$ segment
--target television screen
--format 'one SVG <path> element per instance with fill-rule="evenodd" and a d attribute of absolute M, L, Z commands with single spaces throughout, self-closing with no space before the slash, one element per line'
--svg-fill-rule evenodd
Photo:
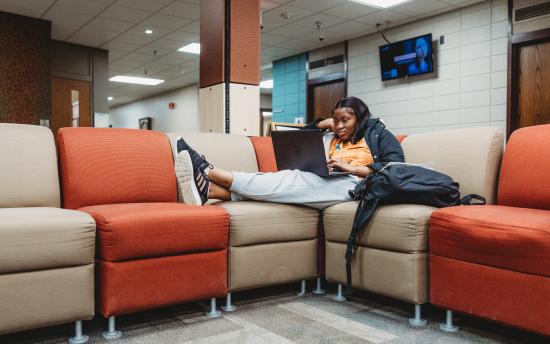
<path fill-rule="evenodd" d="M 433 72 L 432 37 L 431 33 L 424 35 L 385 45 L 379 47 L 381 71 L 382 80 L 384 81 L 415 75 Z"/>

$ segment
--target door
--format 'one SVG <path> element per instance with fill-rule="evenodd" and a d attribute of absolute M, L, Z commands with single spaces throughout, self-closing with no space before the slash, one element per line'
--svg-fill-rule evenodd
<path fill-rule="evenodd" d="M 550 123 L 550 42 L 542 43 L 519 47 L 518 71 L 518 97 L 517 118 L 513 119 L 516 126 L 514 129 L 530 126 Z"/>
<path fill-rule="evenodd" d="M 334 107 L 337 101 L 346 96 L 345 80 L 338 81 L 316 85 L 309 85 L 309 106 L 308 121 L 310 122 L 319 118 L 330 118 Z"/>
<path fill-rule="evenodd" d="M 64 127 L 89 127 L 92 125 L 91 114 L 90 91 L 90 83 L 86 81 L 73 80 L 53 77 L 52 80 L 52 122 L 50 126 L 55 135 L 58 129 Z"/>

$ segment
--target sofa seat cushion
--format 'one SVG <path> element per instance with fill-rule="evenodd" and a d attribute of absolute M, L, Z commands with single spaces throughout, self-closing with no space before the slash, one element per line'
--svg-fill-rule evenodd
<path fill-rule="evenodd" d="M 312 239 L 316 238 L 318 234 L 319 213 L 316 209 L 293 205 L 250 201 L 240 201 L 236 202 L 220 202 L 216 204 L 223 208 L 229 213 L 230 219 L 230 246 L 244 246 L 258 244 L 296 241 Z"/>
<path fill-rule="evenodd" d="M 98 259 L 115 262 L 133 259 L 174 255 L 223 249 L 227 247 L 228 233 L 228 216 L 223 208 L 212 206 L 199 207 L 176 203 L 127 203 L 84 207 L 79 210 L 89 213 L 96 220 L 98 235 Z"/>
<path fill-rule="evenodd" d="M 358 244 L 362 246 L 401 252 L 422 252 L 427 250 L 427 232 L 428 224 L 431 214 L 436 208 L 421 205 L 405 204 L 387 205 L 378 207 L 365 229 L 361 231 L 358 237 Z M 326 241 L 347 243 L 358 202 L 344 202 L 324 209 L 323 220 Z"/>
<path fill-rule="evenodd" d="M 95 235 L 95 224 L 93 218 L 84 212 L 55 208 L 41 207 L 37 208 L 18 208 L 0 209 L 0 274 L 77 266 L 93 263 L 94 259 Z"/>
<path fill-rule="evenodd" d="M 433 213 L 430 226 L 429 239 L 430 253 L 443 257 L 522 272 L 550 277 L 550 211 L 534 209 L 487 205 L 485 206 L 465 206 L 444 208 Z"/>

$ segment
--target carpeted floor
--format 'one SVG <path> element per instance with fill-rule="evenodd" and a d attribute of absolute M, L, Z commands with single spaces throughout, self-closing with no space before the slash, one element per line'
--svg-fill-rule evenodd
<path fill-rule="evenodd" d="M 204 315 L 208 302 L 182 305 L 125 316 L 117 317 L 117 328 L 123 332 L 123 338 L 109 342 L 102 338 L 101 333 L 106 325 L 106 320 L 100 317 L 84 323 L 85 334 L 90 335 L 89 343 L 136 344 L 213 344 L 230 343 L 235 344 L 248 343 L 252 344 L 273 343 L 289 344 L 296 343 L 336 344 L 347 343 L 353 344 L 372 343 L 514 343 L 550 343 L 550 339 L 522 331 L 469 317 L 456 316 L 456 323 L 461 328 L 458 333 L 450 334 L 439 331 L 438 326 L 444 319 L 444 311 L 430 306 L 424 308 L 424 316 L 429 321 L 427 327 L 417 328 L 410 327 L 407 320 L 414 310 L 412 305 L 370 294 L 357 294 L 353 302 L 334 302 L 331 297 L 335 294 L 335 285 L 330 286 L 327 294 L 319 296 L 310 293 L 300 298 L 295 295 L 296 284 L 282 287 L 268 288 L 234 294 L 233 298 L 238 310 L 232 313 L 225 313 L 222 318 L 209 319 Z M 66 342 L 73 329 L 71 324 L 7 335 L 0 337 L 0 344 L 23 343 L 57 344 Z"/>

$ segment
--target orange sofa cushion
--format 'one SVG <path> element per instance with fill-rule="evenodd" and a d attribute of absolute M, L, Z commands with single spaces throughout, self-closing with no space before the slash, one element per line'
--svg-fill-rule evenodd
<path fill-rule="evenodd" d="M 145 130 L 100 128 L 61 128 L 58 133 L 58 145 L 61 170 L 64 208 L 75 209 L 92 205 L 122 203 L 149 202 L 177 202 L 177 187 L 172 154 L 168 138 L 163 133 Z"/>
<path fill-rule="evenodd" d="M 549 176 L 550 166 L 550 124 L 522 128 L 515 131 L 511 136 L 507 144 L 504 154 L 500 172 L 498 198 L 498 204 L 502 205 L 550 210 L 550 180 Z"/>
<path fill-rule="evenodd" d="M 255 136 L 250 138 L 252 143 L 255 151 L 258 164 L 258 170 L 261 172 L 277 172 L 278 170 L 277 166 L 271 137 L 261 137 Z"/>
<path fill-rule="evenodd" d="M 190 301 L 202 300 L 213 297 L 224 297 L 227 292 L 227 249 L 217 251 L 123 262 L 112 263 L 100 261 L 97 265 L 98 296 L 97 300 L 99 312 L 106 317 L 113 316 Z"/>
<path fill-rule="evenodd" d="M 223 249 L 227 248 L 228 236 L 229 218 L 223 207 L 207 206 L 199 207 L 176 203 L 131 203 L 129 204 L 116 204 L 85 207 L 78 209 L 89 214 L 95 219 L 97 226 L 97 251 L 96 255 L 98 259 L 114 262 L 141 258 L 174 255 L 192 252 L 200 252 Z"/>
<path fill-rule="evenodd" d="M 396 135 L 395 136 L 398 141 L 398 142 L 402 143 L 403 141 L 408 135 L 400 134 Z"/>
<path fill-rule="evenodd" d="M 429 245 L 431 254 L 463 261 L 545 276 L 550 276 L 550 211 L 502 206 L 488 205 L 484 206 L 462 206 L 439 209 L 432 214 L 429 230 Z"/>

